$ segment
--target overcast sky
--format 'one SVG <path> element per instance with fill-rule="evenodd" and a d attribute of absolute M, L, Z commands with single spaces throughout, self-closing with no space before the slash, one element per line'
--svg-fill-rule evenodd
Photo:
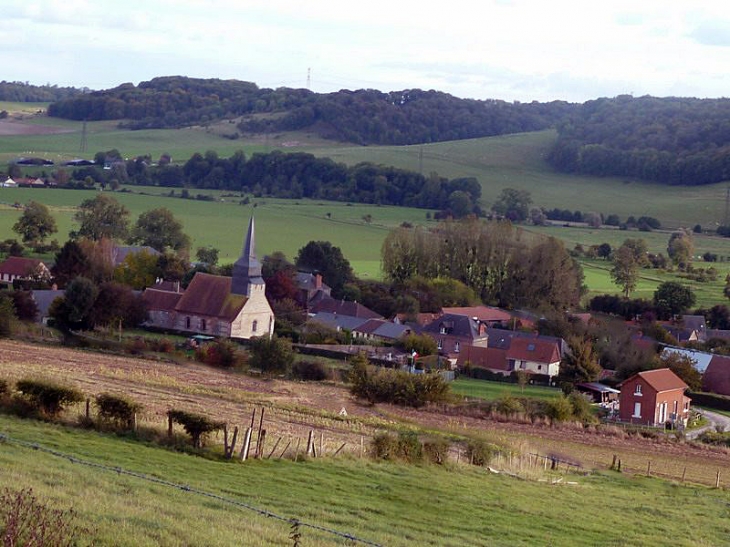
<path fill-rule="evenodd" d="M 581 1 L 543 0 L 352 1 L 308 0 L 0 0 L 3 35 L 0 51 L 0 80 L 104 89 L 126 82 L 138 83 L 159 76 L 169 75 L 246 80 L 263 87 L 307 87 L 309 70 L 310 89 L 317 92 L 369 88 L 385 91 L 419 88 L 444 91 L 460 97 L 528 101 L 566 100 L 576 102 L 622 94 L 665 96 L 724 97 L 730 95 L 730 5 L 726 1 L 642 0 Z"/>

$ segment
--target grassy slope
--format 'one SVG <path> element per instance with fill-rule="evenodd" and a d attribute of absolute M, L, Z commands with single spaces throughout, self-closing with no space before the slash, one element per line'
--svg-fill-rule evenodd
<path fill-rule="evenodd" d="M 497 399 L 505 395 L 509 395 L 517 397 L 526 397 L 541 398 L 545 399 L 559 396 L 562 392 L 556 388 L 527 385 L 522 389 L 519 385 L 510 383 L 479 380 L 468 378 L 459 378 L 450 384 L 451 388 L 455 393 L 466 396 L 488 400 L 492 400 Z"/>
<path fill-rule="evenodd" d="M 346 532 L 387 545 L 494 546 L 561 545 L 718 545 L 724 543 L 730 530 L 726 520 L 728 493 L 693 487 L 680 487 L 660 480 L 609 474 L 575 478 L 576 484 L 559 486 L 519 480 L 473 468 L 410 467 L 353 460 L 322 460 L 296 464 L 286 461 L 267 461 L 242 464 L 216 462 L 157 449 L 116 438 L 0 416 L 0 430 L 15 439 L 30 441 L 88 460 L 151 475 L 231 498 L 287 516 Z M 86 467 L 40 452 L 7 443 L 0 446 L 0 482 L 17 488 L 30 486 L 44 500 L 56 507 L 73 506 L 82 520 L 93 525 L 101 545 L 231 545 L 287 544 L 288 525 L 217 501 L 102 470 Z M 342 543 L 306 528 L 302 537 L 305 545 L 331 545 Z M 620 514 L 622 525 L 617 527 L 615 519 L 603 517 Z"/>

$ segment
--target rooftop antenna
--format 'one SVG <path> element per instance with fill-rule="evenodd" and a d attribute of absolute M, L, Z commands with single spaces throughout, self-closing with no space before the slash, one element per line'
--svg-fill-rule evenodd
<path fill-rule="evenodd" d="M 84 120 L 82 125 L 82 129 L 80 147 L 80 151 L 82 152 L 86 152 L 87 148 L 87 122 L 88 121 Z"/>

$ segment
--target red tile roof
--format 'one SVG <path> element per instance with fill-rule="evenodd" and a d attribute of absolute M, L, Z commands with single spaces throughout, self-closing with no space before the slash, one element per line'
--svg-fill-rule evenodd
<path fill-rule="evenodd" d="M 23 277 L 36 272 L 37 268 L 44 262 L 39 259 L 10 256 L 0 264 L 0 274 L 4 274 L 19 277 Z"/>
<path fill-rule="evenodd" d="M 444 314 L 462 315 L 471 318 L 476 318 L 481 321 L 486 322 L 495 322 L 510 321 L 512 317 L 510 314 L 498 308 L 494 308 L 486 306 L 475 306 L 471 307 L 447 307 L 442 309 Z"/>
<path fill-rule="evenodd" d="M 224 318 L 232 321 L 241 310 L 247 300 L 245 296 L 231 294 L 231 286 L 232 278 L 202 273 L 198 272 L 178 302 L 175 308 L 177 312 L 192 315 L 199 315 Z"/>
<path fill-rule="evenodd" d="M 529 361 L 544 363 L 555 363 L 561 360 L 559 348 L 558 344 L 555 342 L 533 338 L 513 338 L 507 353 L 509 359 Z"/>
<path fill-rule="evenodd" d="M 509 363 L 507 357 L 507 351 L 503 349 L 473 346 L 461 351 L 457 360 L 457 366 L 464 366 L 468 361 L 471 366 L 493 370 L 506 371 L 510 371 Z"/>
<path fill-rule="evenodd" d="M 688 387 L 686 383 L 668 368 L 661 368 L 663 369 L 658 369 L 640 372 L 632 377 L 633 378 L 637 376 L 643 379 L 651 387 L 658 392 L 667 391 L 677 389 L 687 389 Z M 630 378 L 622 382 L 625 383 L 632 379 Z"/>
<path fill-rule="evenodd" d="M 158 310 L 173 311 L 183 295 L 183 292 L 175 292 L 150 288 L 143 291 L 142 298 L 149 310 Z"/>

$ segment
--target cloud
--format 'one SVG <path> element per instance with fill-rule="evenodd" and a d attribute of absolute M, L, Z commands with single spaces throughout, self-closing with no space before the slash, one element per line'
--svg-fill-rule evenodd
<path fill-rule="evenodd" d="M 730 46 L 730 21 L 724 20 L 716 21 L 705 21 L 696 26 L 689 34 L 691 38 L 700 44 L 704 45 L 726 47 Z"/>

